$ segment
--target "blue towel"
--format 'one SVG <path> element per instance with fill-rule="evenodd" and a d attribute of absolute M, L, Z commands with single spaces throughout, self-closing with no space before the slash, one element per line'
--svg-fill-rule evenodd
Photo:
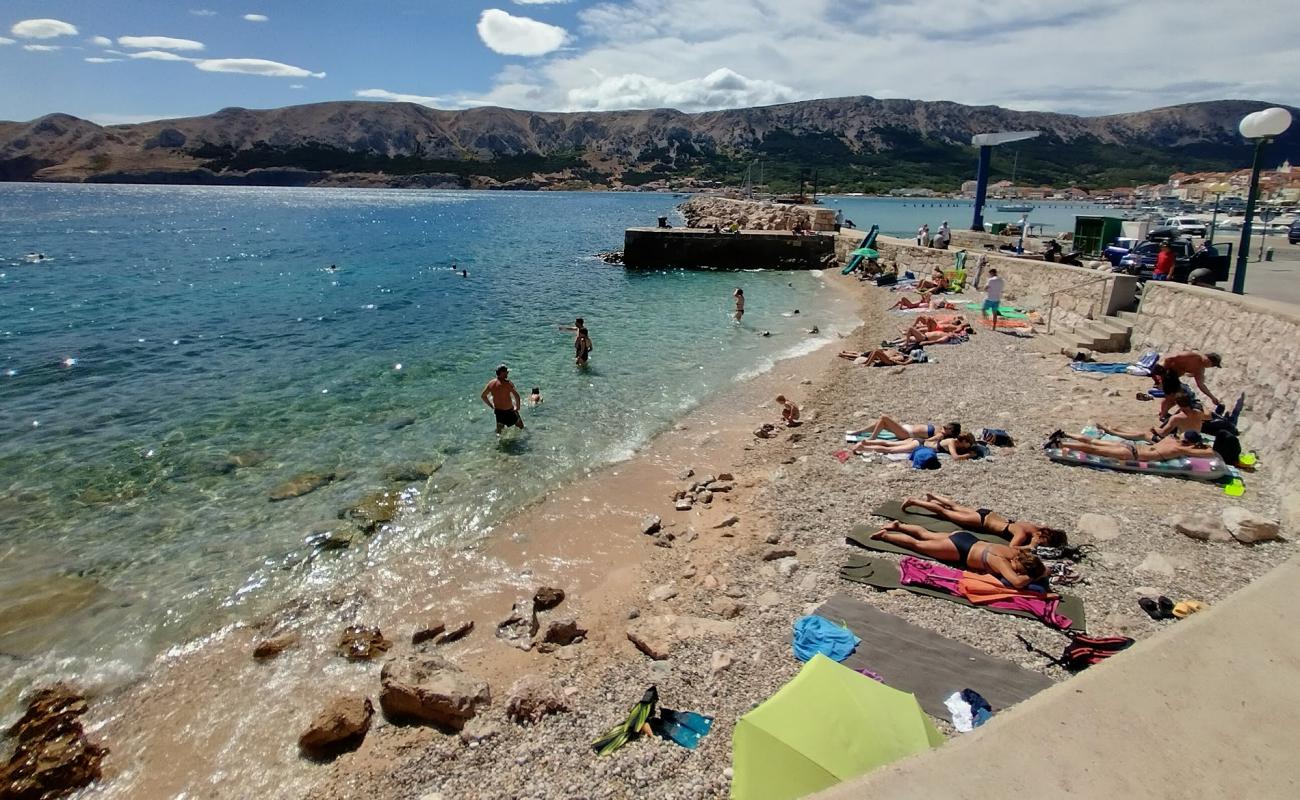
<path fill-rule="evenodd" d="M 861 640 L 848 630 L 820 616 L 810 615 L 801 618 L 794 623 L 793 647 L 795 656 L 801 661 L 806 662 L 819 652 L 837 662 L 849 657 Z"/>
<path fill-rule="evenodd" d="M 1076 361 L 1071 363 L 1071 369 L 1076 371 L 1112 374 L 1122 374 L 1128 371 L 1131 365 L 1123 363 L 1094 363 L 1080 362 Z"/>

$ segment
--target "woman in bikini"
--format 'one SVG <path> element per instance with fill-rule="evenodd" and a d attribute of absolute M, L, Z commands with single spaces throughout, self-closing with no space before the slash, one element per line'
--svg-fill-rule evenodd
<path fill-rule="evenodd" d="M 1059 548 L 1067 544 L 1067 536 L 1064 531 L 1030 522 L 1011 519 L 986 508 L 973 508 L 959 504 L 950 498 L 927 492 L 924 498 L 907 498 L 902 504 L 902 510 L 906 512 L 910 508 L 919 508 L 969 530 L 987 533 L 1008 539 L 1011 546 L 1030 548 L 1040 546 Z"/>
<path fill-rule="evenodd" d="M 838 355 L 842 358 L 853 361 L 864 359 L 863 366 L 903 366 L 915 363 L 924 363 L 925 359 L 919 358 L 910 353 L 906 354 L 891 350 L 879 349 L 863 352 L 841 351 Z M 913 352 L 924 355 L 924 351 L 919 348 Z"/>
<path fill-rule="evenodd" d="M 900 423 L 886 415 L 882 415 L 875 421 L 861 430 L 848 432 L 852 436 L 859 436 L 866 434 L 865 439 L 877 439 L 882 431 L 887 431 L 893 434 L 896 439 L 901 440 L 911 438 L 919 439 L 923 441 L 940 434 L 942 438 L 950 438 L 958 436 L 962 430 L 961 423 L 953 421 L 937 427 L 932 423 L 910 424 Z"/>
<path fill-rule="evenodd" d="M 1028 589 L 1046 594 L 1044 590 L 1031 585 L 1044 586 L 1049 573 L 1047 568 L 1033 553 L 1026 549 L 981 541 L 970 532 L 940 533 L 917 526 L 894 521 L 889 523 L 872 535 L 872 539 L 884 541 L 940 561 L 958 565 L 972 572 L 991 575 L 1000 579 L 1006 586 L 1019 590 Z"/>
<path fill-rule="evenodd" d="M 1135 442 L 1118 442 L 1097 440 L 1084 436 L 1069 434 L 1058 430 L 1052 434 L 1045 447 L 1049 449 L 1055 447 L 1065 451 L 1073 451 L 1126 461 L 1139 461 L 1156 462 L 1188 457 L 1208 458 L 1214 455 L 1214 451 L 1203 442 L 1199 433 L 1188 431 L 1181 438 L 1167 437 L 1152 445 Z"/>
<path fill-rule="evenodd" d="M 955 437 L 944 437 L 938 435 L 922 440 L 914 438 L 898 441 L 876 440 L 864 440 L 853 447 L 853 453 L 874 452 L 908 454 L 923 446 L 942 452 L 946 452 L 956 460 L 967 460 L 975 457 L 975 439 L 971 433 L 962 433 Z"/>

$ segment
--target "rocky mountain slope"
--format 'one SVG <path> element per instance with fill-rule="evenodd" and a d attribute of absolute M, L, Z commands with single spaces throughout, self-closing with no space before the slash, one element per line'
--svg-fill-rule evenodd
<path fill-rule="evenodd" d="M 1043 130 L 1043 137 L 1019 146 L 1019 182 L 1095 185 L 1162 179 L 1173 171 L 1249 165 L 1250 149 L 1235 132 L 1240 117 L 1267 104 L 1249 101 L 1215 101 L 1095 118 L 935 102 L 852 97 L 691 114 L 671 110 L 553 113 L 490 108 L 448 111 L 401 103 L 335 102 L 262 110 L 228 108 L 207 116 L 107 127 L 59 113 L 30 122 L 0 122 L 0 180 L 131 182 L 457 186 L 528 188 L 635 185 L 670 179 L 738 181 L 749 162 L 762 160 L 765 180 L 779 188 L 815 170 L 823 187 L 871 191 L 907 184 L 950 189 L 973 174 L 972 133 L 1026 129 Z M 1292 131 L 1275 146 L 1273 158 L 1300 158 L 1300 132 Z"/>

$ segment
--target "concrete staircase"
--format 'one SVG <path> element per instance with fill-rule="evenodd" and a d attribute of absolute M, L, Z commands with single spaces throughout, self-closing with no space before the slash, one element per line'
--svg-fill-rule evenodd
<path fill-rule="evenodd" d="M 1137 316 L 1135 312 L 1121 311 L 1115 316 L 1104 316 L 1095 320 L 1086 321 L 1070 328 L 1061 327 L 1054 331 L 1050 338 L 1053 349 L 1084 350 L 1107 353 L 1126 352 L 1130 349 L 1133 324 Z"/>

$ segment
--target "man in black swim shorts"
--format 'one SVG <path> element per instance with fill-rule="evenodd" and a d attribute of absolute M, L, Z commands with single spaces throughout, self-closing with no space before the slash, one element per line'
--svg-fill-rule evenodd
<path fill-rule="evenodd" d="M 493 409 L 496 421 L 496 434 L 500 434 L 504 428 L 513 426 L 523 429 L 524 425 L 519 414 L 521 399 L 512 382 L 508 378 L 508 367 L 503 364 L 496 369 L 496 377 L 487 383 L 481 395 L 483 402 Z"/>

